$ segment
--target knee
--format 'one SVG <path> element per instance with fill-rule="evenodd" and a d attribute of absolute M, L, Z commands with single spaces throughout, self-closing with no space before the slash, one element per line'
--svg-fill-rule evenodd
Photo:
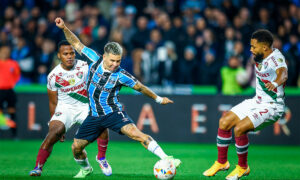
<path fill-rule="evenodd" d="M 244 131 L 242 127 L 238 125 L 236 127 L 235 125 L 234 131 L 235 137 L 239 137 L 243 135 L 244 133 Z"/>
<path fill-rule="evenodd" d="M 231 128 L 230 123 L 230 119 L 228 117 L 224 116 L 222 116 L 219 121 L 219 128 L 223 130 L 230 130 Z"/>
<path fill-rule="evenodd" d="M 72 145 L 72 151 L 74 154 L 78 154 L 81 153 L 82 149 L 78 144 L 74 142 Z"/>

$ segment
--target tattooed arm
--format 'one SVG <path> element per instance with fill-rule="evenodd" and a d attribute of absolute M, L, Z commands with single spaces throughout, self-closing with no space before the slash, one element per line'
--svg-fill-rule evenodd
<path fill-rule="evenodd" d="M 149 97 L 153 99 L 157 102 L 161 104 L 167 104 L 172 103 L 174 102 L 166 97 L 160 97 L 157 95 L 150 89 L 138 81 L 134 86 L 133 89 L 134 89 Z"/>
<path fill-rule="evenodd" d="M 75 49 L 79 54 L 81 54 L 82 50 L 84 47 L 84 46 L 80 41 L 75 34 L 70 31 L 66 26 L 64 22 L 61 18 L 56 18 L 55 20 L 56 26 L 63 30 L 64 33 L 67 40 Z"/>

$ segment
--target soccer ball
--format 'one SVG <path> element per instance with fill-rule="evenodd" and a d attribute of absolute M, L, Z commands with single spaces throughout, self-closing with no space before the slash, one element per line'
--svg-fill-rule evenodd
<path fill-rule="evenodd" d="M 165 159 L 161 160 L 159 160 L 154 166 L 153 170 L 154 172 L 154 176 L 158 179 L 171 179 L 175 176 L 176 172 L 176 168 L 173 162 L 169 160 Z"/>

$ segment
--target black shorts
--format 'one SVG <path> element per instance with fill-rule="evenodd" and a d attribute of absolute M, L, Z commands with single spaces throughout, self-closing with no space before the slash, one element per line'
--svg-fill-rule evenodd
<path fill-rule="evenodd" d="M 13 89 L 8 89 L 10 90 L 0 90 L 0 109 L 4 109 L 4 102 L 8 103 L 7 104 L 7 107 L 10 108 L 15 108 L 16 102 L 16 95 Z"/>
<path fill-rule="evenodd" d="M 134 123 L 132 119 L 128 116 L 126 112 L 122 111 L 123 112 L 114 112 L 107 115 L 101 116 L 100 117 L 88 116 L 87 117 L 79 128 L 75 136 L 76 139 L 82 139 L 87 140 L 90 142 L 92 142 L 97 139 L 102 132 L 107 128 L 108 128 L 120 134 L 122 134 L 121 132 L 121 128 L 126 125 L 132 123 Z"/>

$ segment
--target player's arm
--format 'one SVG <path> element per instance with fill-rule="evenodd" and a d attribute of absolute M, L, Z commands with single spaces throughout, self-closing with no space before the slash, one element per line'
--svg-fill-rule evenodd
<path fill-rule="evenodd" d="M 100 57 L 96 52 L 91 49 L 87 47 L 83 44 L 81 42 L 73 32 L 71 32 L 65 24 L 63 20 L 63 19 L 58 17 L 58 18 L 55 19 L 56 26 L 63 30 L 64 33 L 67 40 L 75 49 L 80 55 L 83 54 L 89 58 L 88 64 L 90 64 L 97 61 Z"/>
<path fill-rule="evenodd" d="M 71 32 L 65 24 L 62 18 L 59 17 L 55 19 L 56 26 L 61 29 L 62 29 L 68 42 L 72 45 L 79 54 L 81 54 L 81 52 L 84 47 L 84 46 L 73 32 Z"/>
<path fill-rule="evenodd" d="M 55 111 L 55 109 L 57 105 L 58 100 L 57 95 L 57 91 L 52 91 L 48 89 L 47 90 L 47 91 L 49 99 L 49 103 L 50 117 L 52 117 Z"/>
<path fill-rule="evenodd" d="M 156 94 L 150 89 L 149 88 L 138 81 L 137 82 L 133 87 L 134 90 L 135 88 L 135 90 L 140 92 L 145 95 L 155 100 L 156 102 L 164 105 L 165 104 L 173 103 L 174 102 L 166 97 L 161 97 Z"/>
<path fill-rule="evenodd" d="M 270 82 L 266 84 L 266 88 L 270 91 L 272 91 L 279 86 L 280 86 L 286 82 L 288 78 L 288 74 L 287 69 L 288 68 L 282 67 L 276 70 L 277 77 L 276 78 L 273 82 Z"/>

